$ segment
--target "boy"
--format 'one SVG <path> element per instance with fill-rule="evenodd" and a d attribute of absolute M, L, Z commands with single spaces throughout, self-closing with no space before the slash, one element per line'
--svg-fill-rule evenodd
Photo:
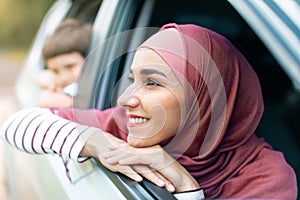
<path fill-rule="evenodd" d="M 83 24 L 74 19 L 65 19 L 58 25 L 53 34 L 47 37 L 43 49 L 43 56 L 47 69 L 42 71 L 38 76 L 37 81 L 40 87 L 44 90 L 38 101 L 38 106 L 43 107 L 72 107 L 72 97 L 76 96 L 77 88 L 76 82 L 80 74 L 89 45 L 92 32 L 92 26 L 89 24 Z"/>

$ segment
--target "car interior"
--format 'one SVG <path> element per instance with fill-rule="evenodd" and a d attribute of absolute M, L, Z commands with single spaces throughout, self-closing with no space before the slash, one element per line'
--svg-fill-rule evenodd
<path fill-rule="evenodd" d="M 300 120 L 300 92 L 295 88 L 287 75 L 270 52 L 240 15 L 236 11 L 227 1 L 211 0 L 187 0 L 183 1 L 179 0 L 149 1 L 134 0 L 125 3 L 119 7 L 122 12 L 115 16 L 115 25 L 110 28 L 110 36 L 113 36 L 119 32 L 142 27 L 160 27 L 164 24 L 174 22 L 179 24 L 192 23 L 206 27 L 215 31 L 227 37 L 245 56 L 253 67 L 257 74 L 261 84 L 265 106 L 265 112 L 256 133 L 270 143 L 274 148 L 283 152 L 287 161 L 294 169 L 300 178 L 300 127 L 298 123 Z M 124 80 L 126 82 L 117 83 L 122 76 L 128 72 L 133 55 L 133 49 L 139 45 L 148 35 L 144 35 L 140 31 L 140 35 L 128 34 L 121 37 L 124 42 L 119 39 L 117 43 L 109 41 L 104 45 L 93 50 L 87 59 L 79 83 L 79 97 L 75 101 L 75 106 L 79 107 L 103 109 L 114 106 L 116 103 L 115 95 L 119 95 L 128 83 Z M 136 193 L 143 193 L 144 190 L 148 191 L 154 199 L 163 199 L 162 195 L 170 195 L 166 191 L 153 185 L 147 181 L 143 181 L 140 185 L 119 174 L 107 172 L 116 185 L 125 183 Z M 79 1 L 78 6 L 71 9 L 67 16 L 77 18 L 86 21 L 93 22 L 100 5 L 101 1 L 97 0 L 91 1 Z M 111 60 L 105 57 L 109 57 L 108 52 L 121 50 L 119 48 L 123 48 L 116 59 Z M 101 59 L 95 59 L 101 54 Z M 119 27 L 117 23 L 125 25 Z M 102 65 L 109 65 L 104 69 Z M 298 189 L 300 180 L 298 179 Z M 115 88 L 117 84 L 120 86 Z"/>

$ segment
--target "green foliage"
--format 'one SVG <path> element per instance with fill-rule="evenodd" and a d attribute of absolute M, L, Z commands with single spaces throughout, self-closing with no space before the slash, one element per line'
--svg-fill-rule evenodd
<path fill-rule="evenodd" d="M 1 0 L 0 3 L 0 48 L 14 48 L 12 49 L 21 48 L 28 48 L 36 34 L 39 26 L 44 16 L 49 8 L 53 4 L 54 0 Z"/>

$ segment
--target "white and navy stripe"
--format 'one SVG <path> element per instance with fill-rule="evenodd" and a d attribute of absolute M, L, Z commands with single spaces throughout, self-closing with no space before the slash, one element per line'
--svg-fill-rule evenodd
<path fill-rule="evenodd" d="M 18 112 L 9 117 L 3 124 L 0 129 L 0 133 L 3 138 L 12 145 L 18 149 L 30 153 L 40 154 L 49 153 L 55 153 L 74 159 L 78 159 L 80 152 L 89 136 L 98 130 L 97 128 L 80 125 L 74 122 L 69 121 L 53 114 L 49 109 L 43 108 L 32 108 L 28 109 L 25 109 Z"/>

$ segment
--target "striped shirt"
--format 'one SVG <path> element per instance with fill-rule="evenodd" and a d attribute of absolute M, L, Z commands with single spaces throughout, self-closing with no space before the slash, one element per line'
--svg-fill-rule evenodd
<path fill-rule="evenodd" d="M 0 129 L 0 135 L 9 143 L 18 149 L 24 152 L 38 154 L 53 153 L 74 159 L 78 159 L 80 153 L 83 148 L 85 143 L 90 135 L 99 130 L 96 128 L 78 124 L 67 120 L 53 114 L 49 109 L 43 108 L 30 108 L 28 109 L 24 109 L 10 116 L 2 125 Z"/>

